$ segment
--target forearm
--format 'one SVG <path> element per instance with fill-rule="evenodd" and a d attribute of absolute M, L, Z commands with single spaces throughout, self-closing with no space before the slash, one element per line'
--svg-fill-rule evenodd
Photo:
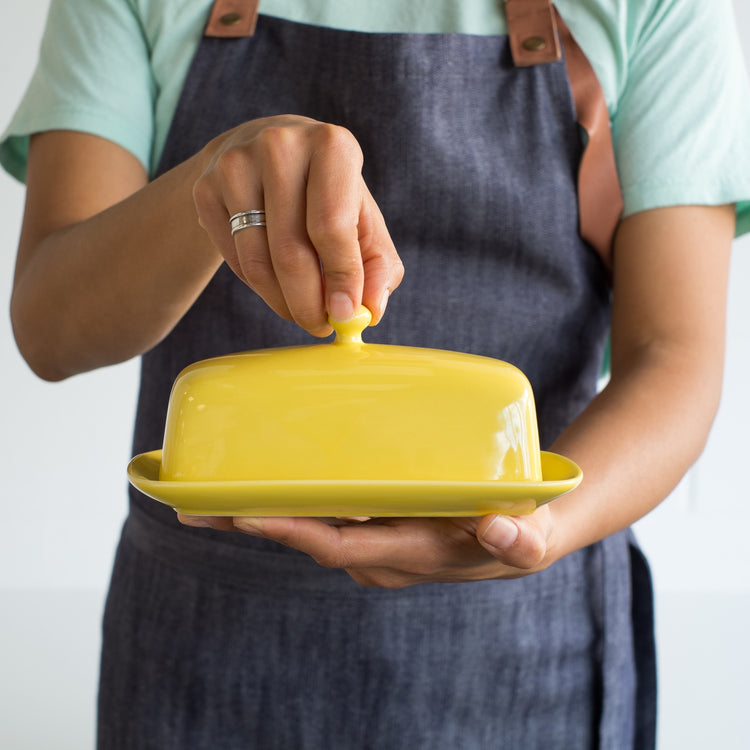
<path fill-rule="evenodd" d="M 53 230 L 39 239 L 22 237 L 21 247 L 34 245 L 25 263 L 19 261 L 11 307 L 15 336 L 25 358 L 41 377 L 54 380 L 94 368 L 126 360 L 152 347 L 176 324 L 214 274 L 222 259 L 198 223 L 191 192 L 200 164 L 194 158 L 101 212 Z"/>
<path fill-rule="evenodd" d="M 607 387 L 553 445 L 552 449 L 575 460 L 583 468 L 584 478 L 578 489 L 554 502 L 555 532 L 553 558 L 557 558 L 626 528 L 649 512 L 668 496 L 700 454 L 705 444 L 718 404 L 721 387 L 721 344 L 718 340 L 714 360 L 708 363 L 696 359 L 694 353 L 677 350 L 647 349 L 623 370 L 615 373 Z"/>
<path fill-rule="evenodd" d="M 734 206 L 716 207 L 682 207 L 650 211 L 624 220 L 616 239 L 612 327 L 612 377 L 609 384 L 555 444 L 553 449 L 578 461 L 585 473 L 580 489 L 554 503 L 562 554 L 623 529 L 650 511 L 670 493 L 702 451 L 720 399 L 723 369 L 728 268 L 734 225 Z"/>

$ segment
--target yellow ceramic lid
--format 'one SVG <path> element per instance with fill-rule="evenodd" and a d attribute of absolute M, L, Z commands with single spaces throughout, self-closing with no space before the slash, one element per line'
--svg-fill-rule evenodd
<path fill-rule="evenodd" d="M 526 377 L 513 365 L 488 358 L 448 351 L 362 343 L 361 334 L 371 320 L 365 308 L 351 322 L 332 322 L 337 334 L 334 343 L 254 351 L 207 360 L 187 367 L 177 378 L 170 399 L 162 452 L 135 458 L 130 467 L 131 482 L 150 495 L 179 508 L 179 496 L 192 498 L 185 512 L 252 512 L 260 507 L 265 514 L 344 514 L 391 515 L 429 515 L 429 492 L 416 503 L 419 487 L 452 487 L 487 486 L 483 493 L 504 487 L 502 505 L 509 512 L 525 512 L 580 482 L 580 471 L 571 461 L 540 452 L 533 393 Z M 366 509 L 361 502 L 364 486 L 400 496 L 402 505 L 370 499 Z M 480 506 L 453 503 L 454 509 L 435 506 L 435 514 L 473 515 Z M 547 482 L 545 466 L 556 475 Z M 481 509 L 491 510 L 483 494 Z M 303 499 L 314 497 L 312 507 Z"/>

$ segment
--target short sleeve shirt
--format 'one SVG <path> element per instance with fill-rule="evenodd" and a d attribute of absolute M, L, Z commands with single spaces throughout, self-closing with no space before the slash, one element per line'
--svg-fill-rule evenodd
<path fill-rule="evenodd" d="M 609 108 L 615 152 L 627 215 L 651 208 L 673 205 L 738 203 L 738 234 L 750 230 L 750 90 L 729 0 L 560 0 L 555 4 L 597 73 Z M 211 0 L 52 0 L 39 61 L 24 98 L 0 143 L 0 161 L 10 173 L 23 180 L 29 135 L 51 129 L 77 130 L 105 137 L 133 153 L 153 175 L 160 156 L 181 90 L 210 12 Z M 305 23 L 366 32 L 504 34 L 507 29 L 502 3 L 497 0 L 380 0 L 375 4 L 355 0 L 261 0 L 260 13 Z"/>

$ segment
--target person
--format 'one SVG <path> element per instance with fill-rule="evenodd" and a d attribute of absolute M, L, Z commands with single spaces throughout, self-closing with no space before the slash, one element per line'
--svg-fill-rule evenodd
<path fill-rule="evenodd" d="M 721 390 L 728 263 L 733 236 L 750 228 L 750 151 L 744 138 L 750 119 L 746 80 L 727 2 L 592 0 L 412 3 L 300 2 L 255 2 L 156 0 L 52 1 L 37 72 L 0 148 L 3 165 L 28 185 L 11 307 L 17 345 L 36 374 L 51 381 L 141 355 L 143 363 L 133 453 L 159 448 L 171 384 L 187 363 L 228 352 L 310 342 L 331 332 L 327 318 L 346 320 L 362 302 L 374 313 L 368 340 L 476 352 L 512 362 L 527 374 L 535 392 L 542 445 L 577 461 L 586 477 L 578 489 L 525 517 L 356 519 L 338 524 L 319 518 L 181 518 L 133 490 L 104 613 L 98 736 L 99 748 L 646 748 L 655 745 L 655 680 L 649 575 L 629 527 L 666 497 L 702 450 Z M 608 111 L 597 118 L 576 78 L 581 69 L 596 72 Z M 597 385 L 607 339 L 611 339 L 611 376 L 603 389 Z M 265 224 L 238 228 L 236 216 L 262 210 Z M 618 169 L 612 186 L 610 152 Z"/>

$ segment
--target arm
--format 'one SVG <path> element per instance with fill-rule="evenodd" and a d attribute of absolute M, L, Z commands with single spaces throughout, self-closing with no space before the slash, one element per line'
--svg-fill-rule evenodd
<path fill-rule="evenodd" d="M 521 576 L 545 568 L 562 556 L 624 528 L 644 515 L 668 495 L 702 450 L 718 405 L 722 378 L 727 277 L 735 214 L 731 207 L 682 207 L 649 211 L 624 219 L 616 237 L 612 334 L 612 377 L 607 387 L 557 440 L 552 449 L 572 458 L 583 467 L 584 480 L 578 489 L 524 517 L 488 516 L 482 519 L 394 519 L 334 527 L 313 519 L 235 519 L 236 527 L 249 533 L 273 538 L 309 553 L 324 565 L 346 568 L 360 583 L 393 587 L 433 580 L 452 581 Z M 216 528 L 227 528 L 227 521 L 215 521 Z"/>
<path fill-rule="evenodd" d="M 28 162 L 26 207 L 18 253 L 11 308 L 15 336 L 21 352 L 39 376 L 52 380 L 128 359 L 155 344 L 175 323 L 214 273 L 221 259 L 195 221 L 192 206 L 190 178 L 199 169 L 194 162 L 183 165 L 149 186 L 145 171 L 133 155 L 108 141 L 80 133 L 57 131 L 32 137 Z"/>
<path fill-rule="evenodd" d="M 562 554 L 628 526 L 654 508 L 674 488 L 702 451 L 720 401 L 724 358 L 727 285 L 731 245 L 734 234 L 734 207 L 669 208 L 645 212 L 625 219 L 615 238 L 611 381 L 574 424 L 558 438 L 553 449 L 581 462 L 585 477 L 584 504 L 574 494 L 561 500 L 557 511 Z"/>
<path fill-rule="evenodd" d="M 298 117 L 285 116 L 247 123 L 214 139 L 202 151 L 151 183 L 134 156 L 109 141 L 81 133 L 54 131 L 32 138 L 27 175 L 27 202 L 19 248 L 11 308 L 15 335 L 21 352 L 38 375 L 53 380 L 130 358 L 154 346 L 173 328 L 224 261 L 278 313 L 319 336 L 329 333 L 326 311 L 345 317 L 363 301 L 373 310 L 375 321 L 382 315 L 388 293 L 398 286 L 403 270 L 380 214 L 361 177 L 361 151 L 351 135 L 342 129 Z M 237 211 L 265 207 L 268 229 L 230 234 L 228 217 Z"/>

